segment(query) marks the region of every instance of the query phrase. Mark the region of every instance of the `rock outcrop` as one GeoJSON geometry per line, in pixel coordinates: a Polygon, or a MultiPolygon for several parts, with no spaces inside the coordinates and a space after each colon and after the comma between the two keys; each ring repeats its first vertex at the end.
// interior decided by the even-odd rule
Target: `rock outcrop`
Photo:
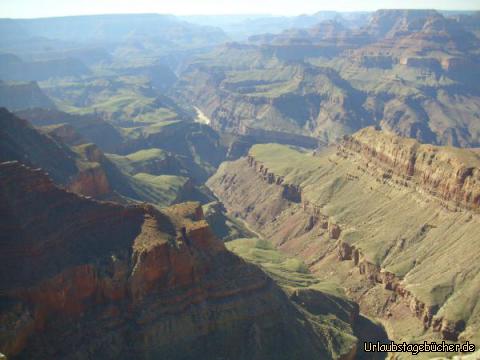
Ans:
{"type": "Polygon", "coordinates": [[[37,131],[26,121],[17,117],[4,108],[0,108],[0,161],[4,161],[17,160],[34,167],[41,167],[48,172],[51,177],[55,182],[64,184],[68,182],[69,178],[78,172],[75,153],[68,148],[65,144],[37,131]]]}
{"type": "Polygon", "coordinates": [[[42,171],[29,168],[17,162],[0,163],[0,281],[2,285],[0,315],[1,328],[0,351],[13,359],[40,359],[51,358],[74,359],[106,359],[151,358],[186,359],[227,357],[231,359],[248,359],[274,356],[280,359],[289,359],[300,353],[303,359],[332,358],[312,331],[296,322],[301,316],[282,291],[258,268],[245,262],[225,249],[224,244],[213,235],[198,203],[184,203],[159,211],[148,205],[141,205],[125,207],[114,203],[100,202],[59,189],[42,171]]]}
{"type": "Polygon", "coordinates": [[[284,183],[284,178],[280,176],[277,176],[273,173],[268,171],[270,170],[262,164],[258,163],[252,156],[248,155],[247,160],[249,166],[254,169],[254,170],[263,180],[269,184],[273,184],[281,186],[282,190],[282,197],[287,200],[297,203],[299,203],[302,201],[301,190],[298,185],[284,183]]]}
{"type": "Polygon", "coordinates": [[[94,115],[76,115],[63,112],[56,110],[48,110],[44,108],[33,108],[15,112],[19,118],[27,120],[34,126],[47,126],[52,127],[57,126],[61,129],[66,130],[58,134],[67,145],[77,145],[88,142],[97,144],[103,151],[110,153],[118,151],[122,146],[125,140],[119,130],[109,123],[94,115]],[[80,142],[79,137],[85,140],[80,142]],[[72,128],[76,130],[74,134],[72,128]]]}
{"type": "Polygon", "coordinates": [[[100,198],[107,195],[111,193],[112,190],[109,183],[106,173],[100,165],[94,165],[82,170],[67,184],[67,189],[71,191],[82,195],[100,198]]]}
{"type": "Polygon", "coordinates": [[[396,177],[406,185],[412,187],[418,187],[425,192],[434,196],[447,204],[477,211],[480,206],[480,155],[473,151],[427,145],[422,145],[413,140],[399,138],[394,135],[382,133],[371,128],[366,128],[351,136],[346,136],[339,147],[339,151],[349,151],[359,155],[365,164],[372,163],[376,171],[384,171],[386,178],[396,177]]]}
{"type": "Polygon", "coordinates": [[[475,291],[480,270],[472,252],[480,239],[475,235],[479,230],[478,214],[479,154],[474,150],[423,145],[417,142],[367,128],[343,140],[338,146],[323,150],[314,155],[297,151],[278,145],[258,145],[252,148],[248,157],[224,165],[207,183],[232,215],[241,217],[254,229],[283,251],[302,258],[314,273],[328,281],[336,277],[366,312],[392,322],[393,330],[402,317],[410,316],[419,320],[418,330],[446,340],[476,339],[476,331],[479,327],[472,304],[479,303],[475,291]],[[301,193],[301,203],[283,197],[283,185],[292,184],[301,193]]]}
{"type": "Polygon", "coordinates": [[[474,34],[463,27],[464,21],[457,21],[434,10],[398,9],[383,9],[371,14],[369,22],[360,28],[350,30],[336,21],[324,22],[308,29],[291,29],[278,34],[270,34],[251,37],[247,44],[227,44],[212,51],[208,57],[198,58],[183,70],[176,85],[179,92],[208,115],[214,128],[230,132],[256,135],[257,139],[277,139],[273,142],[312,147],[312,136],[324,142],[334,143],[344,135],[353,133],[366,126],[377,125],[426,143],[467,147],[480,146],[477,126],[480,100],[476,89],[480,73],[478,56],[479,40],[474,34]]]}
{"type": "MultiPolygon", "coordinates": [[[[63,141],[67,139],[76,139],[80,137],[73,128],[69,126],[58,127],[42,132],[34,128],[25,120],[21,119],[4,109],[0,109],[0,120],[1,128],[0,133],[1,149],[0,161],[18,161],[35,168],[39,167],[48,173],[55,183],[79,194],[97,197],[104,197],[112,192],[106,166],[101,166],[105,159],[102,152],[93,144],[81,146],[82,155],[72,149],[63,141]]],[[[111,177],[119,179],[120,175],[111,177]]]]}

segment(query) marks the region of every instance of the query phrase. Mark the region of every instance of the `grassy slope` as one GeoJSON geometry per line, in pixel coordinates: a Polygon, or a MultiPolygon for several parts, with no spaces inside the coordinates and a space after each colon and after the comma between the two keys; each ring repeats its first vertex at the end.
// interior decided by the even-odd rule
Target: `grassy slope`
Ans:
{"type": "Polygon", "coordinates": [[[147,166],[152,163],[163,160],[167,157],[167,153],[164,150],[152,148],[147,150],[141,150],[137,152],[123,156],[115,154],[107,154],[108,158],[114,162],[121,169],[125,172],[130,174],[134,174],[138,172],[137,169],[142,167],[147,166]]]}
{"type": "Polygon", "coordinates": [[[263,163],[275,174],[285,176],[286,183],[294,183],[302,185],[304,198],[322,207],[322,212],[330,216],[343,227],[341,239],[359,247],[368,259],[397,274],[404,277],[408,289],[428,304],[437,304],[441,306],[439,313],[451,319],[464,319],[468,321],[466,333],[477,340],[480,333],[480,309],[478,305],[480,289],[480,264],[477,258],[477,250],[480,245],[480,216],[464,212],[449,213],[430,200],[422,198],[414,191],[378,181],[358,170],[356,163],[338,158],[332,148],[315,157],[296,151],[285,146],[268,144],[255,146],[250,150],[257,160],[263,163]],[[347,174],[357,176],[359,179],[349,180],[347,174]],[[427,224],[428,231],[423,231],[427,224]]]}
{"type": "Polygon", "coordinates": [[[139,173],[134,175],[131,184],[136,191],[138,195],[159,206],[165,206],[174,203],[177,198],[179,198],[188,178],[178,176],[164,175],[155,176],[147,173],[139,173]]]}
{"type": "Polygon", "coordinates": [[[181,201],[192,200],[199,201],[203,203],[210,201],[209,192],[202,186],[196,186],[192,183],[189,183],[189,178],[195,178],[199,172],[198,165],[183,156],[177,155],[165,150],[154,148],[142,150],[123,156],[115,154],[106,154],[107,158],[116,165],[129,180],[130,185],[136,193],[135,198],[139,200],[151,202],[159,206],[164,206],[181,201]]]}
{"type": "MultiPolygon", "coordinates": [[[[232,111],[234,117],[241,118],[243,123],[249,126],[311,135],[317,126],[316,122],[326,122],[327,118],[339,115],[343,116],[343,107],[341,98],[356,96],[350,87],[342,81],[329,69],[300,64],[286,63],[281,61],[267,51],[263,51],[258,48],[244,49],[240,50],[226,47],[215,51],[207,55],[197,58],[197,63],[201,65],[200,75],[196,72],[184,74],[187,88],[197,87],[198,100],[203,103],[203,108],[213,109],[210,103],[211,97],[203,96],[205,84],[201,83],[202,71],[218,74],[225,76],[218,87],[223,95],[222,106],[232,111]],[[325,106],[321,106],[322,118],[317,120],[318,109],[317,105],[325,100],[325,106]],[[339,105],[332,105],[330,98],[334,100],[339,105]],[[307,120],[311,123],[305,124],[307,120]]],[[[347,99],[348,104],[356,103],[356,99],[347,99]]]]}
{"type": "MultiPolygon", "coordinates": [[[[439,67],[416,67],[393,63],[391,68],[369,67],[361,65],[355,57],[337,56],[333,58],[309,55],[304,60],[307,65],[294,64],[279,60],[277,48],[261,47],[236,48],[227,46],[197,58],[192,68],[201,65],[190,74],[184,74],[187,88],[197,87],[194,101],[211,114],[218,110],[219,104],[212,100],[213,95],[204,96],[205,89],[210,85],[199,80],[208,72],[215,81],[222,79],[211,92],[221,98],[221,107],[226,109],[248,126],[299,133],[318,135],[332,140],[347,133],[353,132],[367,124],[377,123],[387,129],[392,129],[405,136],[419,137],[426,142],[477,146],[480,133],[480,122],[476,121],[480,110],[476,85],[480,73],[470,68],[461,77],[454,72],[442,71],[439,67]],[[293,99],[299,104],[288,104],[292,112],[285,112],[281,104],[293,99]],[[309,108],[312,103],[321,103],[318,117],[316,107],[309,108]],[[321,96],[321,100],[306,99],[313,94],[321,96]]],[[[425,53],[414,57],[444,59],[450,55],[445,53],[426,49],[425,53]]],[[[297,49],[284,47],[284,51],[294,54],[297,49]]]]}
{"type": "Polygon", "coordinates": [[[243,258],[260,266],[279,284],[283,287],[292,290],[296,288],[308,288],[313,287],[317,289],[327,291],[333,295],[342,297],[345,295],[341,289],[333,284],[326,283],[322,283],[309,271],[307,266],[300,260],[286,255],[276,250],[270,242],[256,238],[246,238],[242,239],[237,239],[226,243],[227,248],[243,258]]]}
{"type": "MultiPolygon", "coordinates": [[[[258,265],[265,271],[285,290],[320,338],[326,338],[325,345],[334,356],[347,353],[367,329],[374,331],[379,331],[372,322],[362,316],[356,321],[358,328],[353,328],[349,322],[349,315],[353,310],[354,304],[346,300],[344,293],[338,286],[328,282],[321,282],[313,275],[309,271],[306,265],[300,260],[285,255],[273,248],[271,244],[267,241],[256,238],[245,238],[226,242],[227,248],[246,260],[258,265]]],[[[377,354],[378,358],[382,358],[382,354],[377,354]]]]}
{"type": "Polygon", "coordinates": [[[198,129],[194,128],[199,124],[181,122],[172,122],[168,124],[164,123],[150,126],[125,129],[125,134],[131,141],[130,153],[125,155],[109,154],[108,157],[127,173],[134,174],[138,172],[146,172],[158,175],[165,174],[172,175],[187,176],[195,180],[197,184],[203,183],[215,170],[220,161],[225,157],[226,149],[220,144],[218,139],[212,137],[213,130],[209,129],[206,133],[202,128],[198,129]],[[150,148],[142,149],[148,145],[152,146],[150,148]]]}
{"type": "MultiPolygon", "coordinates": [[[[135,171],[129,172],[128,170],[131,166],[127,160],[120,156],[113,155],[108,155],[107,159],[103,159],[101,163],[86,161],[78,162],[78,166],[84,170],[88,168],[101,167],[105,172],[113,191],[117,192],[125,198],[134,201],[142,201],[151,203],[159,207],[163,207],[171,205],[184,197],[186,191],[185,186],[189,179],[187,177],[168,175],[155,175],[143,172],[135,171]],[[126,164],[121,164],[123,160],[126,164]]],[[[139,158],[145,154],[145,157],[158,155],[160,151],[157,149],[144,151],[144,154],[133,154],[133,158],[139,158]]],[[[91,144],[84,144],[73,148],[83,159],[85,148],[91,147],[91,144]]]]}
{"type": "Polygon", "coordinates": [[[117,76],[113,77],[94,77],[77,81],[71,80],[51,80],[42,83],[42,87],[55,101],[58,107],[67,112],[81,114],[101,113],[105,118],[112,120],[132,121],[140,124],[168,121],[182,116],[178,108],[168,100],[158,102],[155,94],[151,89],[148,80],[141,76],[117,76]]]}

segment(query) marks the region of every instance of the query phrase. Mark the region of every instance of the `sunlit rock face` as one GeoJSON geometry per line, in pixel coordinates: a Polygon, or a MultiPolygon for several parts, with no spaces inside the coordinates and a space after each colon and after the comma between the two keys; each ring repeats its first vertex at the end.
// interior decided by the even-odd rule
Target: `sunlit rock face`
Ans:
{"type": "Polygon", "coordinates": [[[263,358],[275,354],[281,359],[287,359],[300,350],[307,359],[314,359],[317,355],[332,356],[313,332],[297,323],[297,309],[264,272],[227,251],[223,243],[214,236],[198,203],[184,203],[167,208],[161,212],[149,205],[125,206],[93,200],[58,188],[42,170],[34,170],[17,162],[0,163],[1,263],[2,303],[0,318],[3,326],[0,351],[13,358],[42,359],[46,358],[85,359],[93,357],[101,359],[166,356],[170,359],[192,359],[202,357],[227,357],[237,359],[263,358]]]}

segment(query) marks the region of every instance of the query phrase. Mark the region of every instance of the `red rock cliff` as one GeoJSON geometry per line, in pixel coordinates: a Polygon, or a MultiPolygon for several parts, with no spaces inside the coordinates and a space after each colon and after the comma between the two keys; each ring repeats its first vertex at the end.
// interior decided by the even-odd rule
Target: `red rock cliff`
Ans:
{"type": "Polygon", "coordinates": [[[298,331],[299,336],[289,332],[295,312],[284,295],[263,272],[227,251],[222,242],[214,237],[203,217],[201,207],[196,203],[183,203],[161,212],[148,205],[126,207],[111,203],[99,202],[59,189],[41,170],[33,170],[15,161],[0,164],[0,321],[1,326],[0,351],[10,357],[35,359],[148,358],[191,359],[205,357],[261,358],[271,353],[291,355],[297,349],[308,349],[309,334],[298,331]]]}

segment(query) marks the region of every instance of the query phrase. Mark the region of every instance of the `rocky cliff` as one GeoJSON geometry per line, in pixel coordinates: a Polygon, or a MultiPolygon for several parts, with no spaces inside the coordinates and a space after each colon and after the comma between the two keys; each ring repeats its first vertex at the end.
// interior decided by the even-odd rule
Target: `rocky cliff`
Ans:
{"type": "Polygon", "coordinates": [[[473,151],[427,145],[422,145],[413,140],[400,138],[394,135],[383,133],[372,128],[366,128],[351,136],[346,136],[339,147],[339,151],[345,151],[352,155],[357,155],[366,163],[366,167],[373,166],[375,171],[382,172],[385,179],[393,178],[397,181],[404,181],[404,185],[410,185],[430,194],[444,202],[446,206],[451,205],[477,211],[480,206],[480,155],[473,151]]]}
{"type": "Polygon", "coordinates": [[[114,359],[145,358],[186,359],[208,358],[259,359],[273,356],[280,359],[290,359],[297,356],[308,359],[334,358],[327,346],[328,339],[304,325],[307,319],[265,273],[230,253],[212,233],[197,203],[183,203],[160,212],[148,205],[126,207],[112,203],[99,202],[59,189],[42,171],[29,168],[17,162],[5,162],[0,165],[0,262],[1,266],[0,351],[13,359],[40,359],[51,358],[74,359],[114,359]]]}
{"type": "MultiPolygon", "coordinates": [[[[91,73],[88,67],[78,59],[70,58],[61,58],[42,61],[24,61],[15,55],[6,53],[1,55],[0,60],[2,66],[0,70],[0,77],[5,80],[22,81],[29,81],[33,80],[38,81],[46,80],[50,78],[87,75],[91,73]]],[[[9,36],[3,32],[2,32],[4,36],[9,36]]]]}
{"type": "Polygon", "coordinates": [[[78,170],[75,153],[62,142],[56,140],[45,134],[41,134],[26,121],[17,117],[4,108],[0,108],[0,161],[6,161],[15,160],[20,161],[35,167],[41,167],[50,174],[51,177],[55,182],[64,184],[68,182],[69,178],[76,174],[78,170]]]}
{"type": "Polygon", "coordinates": [[[368,128],[346,138],[336,147],[313,153],[303,153],[278,145],[257,145],[252,148],[248,157],[222,165],[216,175],[209,180],[208,185],[222,201],[231,215],[241,217],[256,231],[272,242],[281,250],[303,259],[320,278],[341,283],[353,299],[360,303],[361,310],[371,315],[384,318],[393,338],[400,339],[422,337],[426,330],[429,337],[453,340],[475,339],[479,325],[476,311],[479,269],[472,250],[479,244],[478,191],[478,151],[425,145],[368,128]],[[298,195],[293,200],[285,197],[284,188],[286,184],[295,188],[298,195]],[[408,324],[403,319],[412,318],[408,324]]]}
{"type": "MultiPolygon", "coordinates": [[[[5,161],[16,160],[33,167],[39,167],[50,174],[55,183],[82,195],[101,197],[111,196],[112,190],[120,190],[120,186],[115,188],[117,183],[122,182],[122,175],[112,164],[108,164],[101,151],[92,144],[83,145],[77,148],[72,148],[67,145],[68,141],[81,140],[79,134],[71,127],[66,126],[51,128],[41,132],[30,125],[27,121],[17,117],[5,109],[0,109],[0,120],[1,126],[0,135],[1,143],[0,147],[1,151],[0,160],[5,161]]],[[[119,192],[128,196],[132,194],[125,185],[119,192]]]]}
{"type": "Polygon", "coordinates": [[[215,128],[230,131],[239,131],[249,128],[311,136],[333,143],[346,134],[351,134],[366,126],[377,124],[384,129],[427,143],[467,147],[479,145],[478,127],[479,99],[476,87],[480,77],[478,52],[479,40],[459,22],[445,16],[434,10],[392,10],[373,12],[368,24],[358,29],[346,29],[336,22],[322,23],[308,29],[292,29],[276,35],[271,34],[251,38],[248,44],[227,44],[193,61],[180,75],[176,90],[207,114],[215,128]]]}
{"type": "MultiPolygon", "coordinates": [[[[56,184],[76,193],[101,199],[108,199],[126,203],[134,201],[147,201],[156,205],[165,206],[178,202],[188,200],[204,200],[206,196],[190,181],[182,176],[172,177],[157,177],[147,174],[142,177],[121,169],[103,153],[99,147],[92,143],[87,142],[85,138],[79,134],[78,127],[62,124],[52,125],[37,129],[32,126],[27,122],[4,109],[0,109],[0,161],[19,161],[27,165],[47,171],[56,184]]],[[[186,171],[181,167],[191,167],[195,170],[200,167],[191,160],[178,156],[180,164],[174,164],[180,176],[186,171]]],[[[42,113],[47,119],[49,112],[40,112],[39,117],[42,113]]],[[[62,113],[52,113],[55,120],[55,114],[62,117],[62,113]]],[[[146,167],[145,171],[152,171],[151,167],[146,167]]],[[[87,119],[80,117],[80,122],[87,119]]],[[[169,172],[163,170],[162,174],[169,172]]]]}
{"type": "MultiPolygon", "coordinates": [[[[209,67],[193,66],[183,74],[183,78],[178,86],[182,92],[203,110],[212,121],[211,125],[216,129],[251,136],[259,143],[276,142],[311,148],[317,146],[315,137],[325,140],[332,139],[355,130],[360,126],[371,124],[361,106],[364,96],[343,81],[334,70],[289,62],[285,64],[278,64],[276,68],[265,70],[265,74],[244,70],[242,65],[238,70],[245,72],[241,81],[231,75],[230,69],[216,68],[210,72],[209,67]]],[[[235,55],[227,51],[223,56],[227,57],[235,55]]],[[[247,57],[244,53],[238,56],[247,57]]]]}

